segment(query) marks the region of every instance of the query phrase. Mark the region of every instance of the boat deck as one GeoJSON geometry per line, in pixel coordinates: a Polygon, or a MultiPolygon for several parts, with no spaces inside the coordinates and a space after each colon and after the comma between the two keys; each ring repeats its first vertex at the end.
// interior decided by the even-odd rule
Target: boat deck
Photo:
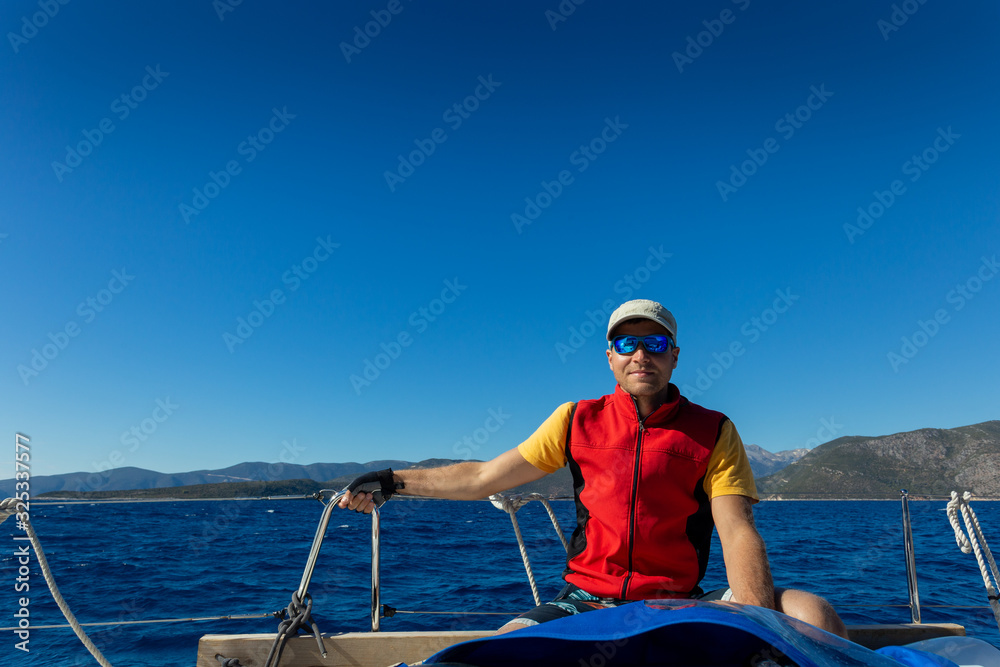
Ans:
{"type": "MultiPolygon", "coordinates": [[[[328,655],[325,660],[320,656],[314,637],[305,635],[290,638],[286,644],[281,660],[281,667],[385,667],[401,662],[412,664],[456,643],[491,635],[492,631],[452,631],[448,632],[394,632],[322,634],[328,655]]],[[[199,643],[196,667],[220,667],[219,656],[226,658],[238,658],[244,667],[256,667],[264,664],[274,640],[274,634],[243,634],[239,635],[204,635],[199,643]]],[[[922,624],[885,624],[848,626],[850,640],[868,648],[875,649],[891,645],[899,645],[944,636],[965,636],[965,629],[962,625],[948,623],[922,624]]]]}

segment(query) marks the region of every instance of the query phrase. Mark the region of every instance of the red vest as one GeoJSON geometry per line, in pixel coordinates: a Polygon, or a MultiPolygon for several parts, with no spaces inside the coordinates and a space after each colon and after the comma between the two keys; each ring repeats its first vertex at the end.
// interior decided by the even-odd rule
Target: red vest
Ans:
{"type": "Polygon", "coordinates": [[[617,386],[614,394],[577,403],[572,416],[566,454],[574,480],[578,525],[572,537],[565,579],[595,596],[631,600],[690,596],[705,573],[714,525],[708,497],[702,488],[707,465],[726,417],[691,403],[671,383],[667,401],[641,423],[632,397],[617,386]]]}

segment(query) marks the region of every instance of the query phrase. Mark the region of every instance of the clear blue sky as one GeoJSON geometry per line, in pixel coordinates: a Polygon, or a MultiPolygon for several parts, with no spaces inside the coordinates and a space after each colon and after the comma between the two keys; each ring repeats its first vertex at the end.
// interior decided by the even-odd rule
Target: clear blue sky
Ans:
{"type": "Polygon", "coordinates": [[[1000,306],[998,198],[1000,11],[993,2],[913,2],[826,2],[605,3],[590,0],[561,17],[558,3],[361,2],[225,5],[213,2],[65,4],[50,18],[36,2],[16,0],[2,8],[0,166],[0,259],[5,287],[0,293],[0,437],[9,440],[12,477],[15,431],[31,435],[33,475],[128,465],[168,472],[221,467],[244,461],[318,461],[490,457],[520,443],[561,402],[599,396],[614,389],[604,352],[605,303],[640,297],[661,300],[678,317],[680,364],[673,378],[694,401],[729,414],[746,441],[777,452],[848,435],[876,435],[927,427],[949,428],[997,418],[1000,306]]]}

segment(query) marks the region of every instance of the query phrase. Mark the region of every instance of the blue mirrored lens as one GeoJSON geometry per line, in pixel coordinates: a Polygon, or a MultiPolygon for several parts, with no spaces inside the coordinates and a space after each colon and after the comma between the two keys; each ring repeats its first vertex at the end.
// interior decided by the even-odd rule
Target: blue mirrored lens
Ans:
{"type": "Polygon", "coordinates": [[[639,338],[632,336],[618,336],[613,341],[615,349],[619,354],[631,354],[636,350],[639,338]]]}
{"type": "Polygon", "coordinates": [[[647,351],[655,353],[660,353],[664,352],[668,349],[667,336],[648,336],[643,339],[643,343],[647,351]]]}
{"type": "Polygon", "coordinates": [[[637,348],[640,340],[647,351],[653,353],[662,353],[667,351],[673,344],[672,340],[667,336],[659,335],[653,335],[640,338],[633,336],[618,336],[613,339],[613,345],[615,350],[620,354],[632,354],[637,348]]]}

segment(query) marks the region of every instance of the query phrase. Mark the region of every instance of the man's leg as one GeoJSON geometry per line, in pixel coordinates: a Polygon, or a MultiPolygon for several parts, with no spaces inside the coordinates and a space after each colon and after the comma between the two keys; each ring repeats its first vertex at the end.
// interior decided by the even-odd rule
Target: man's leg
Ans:
{"type": "Polygon", "coordinates": [[[519,622],[515,621],[511,621],[506,624],[497,630],[496,629],[495,635],[505,634],[505,633],[524,628],[529,626],[519,622]]]}
{"type": "Polygon", "coordinates": [[[571,584],[567,585],[553,601],[538,606],[519,616],[498,629],[495,634],[504,634],[511,631],[553,620],[606,607],[611,605],[602,603],[594,596],[571,584]]]}
{"type": "Polygon", "coordinates": [[[781,612],[847,639],[846,627],[832,606],[825,599],[804,591],[791,589],[775,588],[775,601],[777,611],[781,612]]]}

